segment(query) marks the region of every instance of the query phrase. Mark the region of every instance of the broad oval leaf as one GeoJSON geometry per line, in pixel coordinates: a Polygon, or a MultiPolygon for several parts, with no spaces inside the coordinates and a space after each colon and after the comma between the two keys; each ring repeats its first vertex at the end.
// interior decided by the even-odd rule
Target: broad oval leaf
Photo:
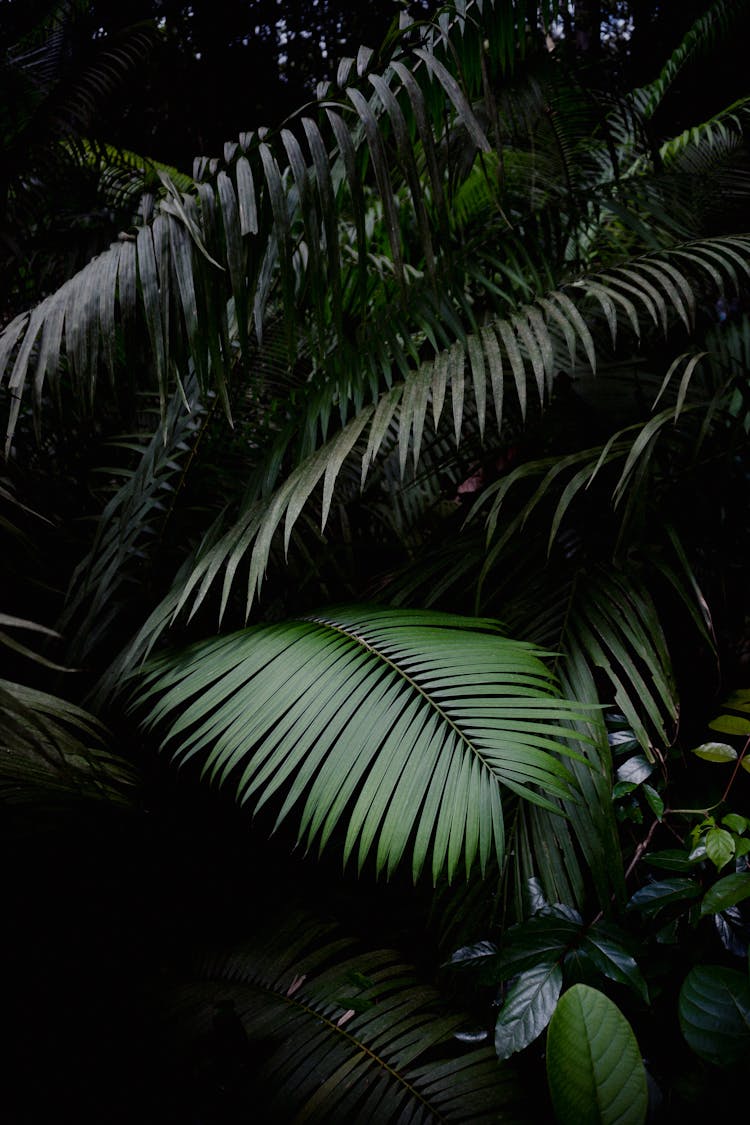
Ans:
{"type": "Polygon", "coordinates": [[[213,780],[232,783],[239,801],[259,807],[273,797],[283,797],[276,824],[301,804],[299,836],[322,850],[337,826],[345,824],[344,860],[356,853],[360,869],[374,848],[376,871],[391,874],[409,849],[416,879],[429,856],[435,881],[444,869],[452,879],[463,859],[467,874],[477,858],[483,871],[493,854],[501,863],[504,851],[503,800],[506,791],[559,813],[551,799],[574,796],[573,777],[559,756],[582,758],[565,744],[580,737],[564,724],[583,717],[582,708],[559,698],[554,681],[534,646],[501,636],[497,622],[432,612],[350,607],[285,623],[255,627],[158,659],[141,680],[133,706],[152,705],[147,725],[166,724],[166,742],[179,762],[196,755],[213,780]]]}
{"type": "Polygon", "coordinates": [[[691,1049],[706,1061],[721,1066],[729,1066],[747,1059],[750,1055],[750,986],[746,974],[718,966],[697,966],[690,971],[681,988],[679,1000],[679,1019],[682,1032],[691,1049]]]}
{"type": "Polygon", "coordinates": [[[642,1125],[646,1118],[648,1099],[647,1079],[637,1042],[630,1026],[615,1004],[603,994],[586,985],[576,984],[563,995],[551,1020],[547,1041],[547,1074],[554,1110],[560,1125],[642,1125]]]}
{"type": "Polygon", "coordinates": [[[557,963],[543,963],[525,971],[518,977],[509,990],[498,1016],[495,1029],[495,1047],[498,1058],[503,1060],[524,1049],[540,1035],[547,1026],[556,1007],[562,987],[563,977],[561,966],[557,963]]]}
{"type": "Polygon", "coordinates": [[[750,828],[750,821],[748,818],[735,813],[730,813],[722,817],[721,823],[726,827],[735,833],[742,834],[750,828]]]}
{"type": "Polygon", "coordinates": [[[707,742],[693,749],[692,753],[698,757],[708,761],[717,762],[727,762],[736,760],[737,756],[737,752],[735,748],[725,743],[707,742]]]}
{"type": "Polygon", "coordinates": [[[722,714],[708,724],[709,728],[726,734],[745,736],[750,735],[750,719],[728,714],[722,714]]]}
{"type": "Polygon", "coordinates": [[[735,853],[735,846],[734,839],[730,833],[723,829],[714,828],[707,831],[705,839],[706,853],[708,857],[718,870],[725,866],[733,857],[735,853]]]}

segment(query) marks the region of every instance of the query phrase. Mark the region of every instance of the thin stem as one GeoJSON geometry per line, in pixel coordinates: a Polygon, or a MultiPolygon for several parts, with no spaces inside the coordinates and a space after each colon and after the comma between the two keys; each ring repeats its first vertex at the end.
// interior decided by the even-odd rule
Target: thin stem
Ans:
{"type": "Polygon", "coordinates": [[[750,747],[750,736],[746,741],[746,742],[737,760],[730,779],[725,790],[721,800],[722,802],[726,801],[733,784],[738,771],[750,747]]]}
{"type": "Polygon", "coordinates": [[[632,858],[625,872],[625,881],[629,878],[644,853],[650,844],[657,827],[663,822],[659,819],[655,818],[647,834],[644,838],[638,845],[632,858]]]}

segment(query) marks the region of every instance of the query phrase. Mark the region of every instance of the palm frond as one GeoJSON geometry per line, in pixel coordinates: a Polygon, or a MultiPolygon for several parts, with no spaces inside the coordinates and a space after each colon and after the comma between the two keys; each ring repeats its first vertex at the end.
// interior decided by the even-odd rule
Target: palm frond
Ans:
{"type": "MultiPolygon", "coordinates": [[[[359,945],[309,915],[292,915],[263,931],[252,943],[205,958],[199,978],[174,990],[169,999],[170,1032],[184,1042],[183,1050],[199,1049],[210,1058],[223,1023],[234,1028],[247,1076],[248,1110],[272,1120],[367,1123],[372,1121],[488,1123],[499,1118],[521,1124],[528,1121],[522,1090],[512,1071],[500,1066],[490,1047],[465,1048],[456,1036],[465,1028],[467,1016],[448,1011],[435,988],[423,983],[399,953],[385,949],[362,951],[359,945]]],[[[215,1079],[220,1080],[222,1065],[219,1055],[215,1079]]]]}
{"type": "MultiPolygon", "coordinates": [[[[113,377],[112,352],[99,346],[119,323],[148,325],[156,377],[164,403],[170,397],[167,382],[172,365],[185,376],[188,360],[194,365],[205,389],[209,370],[219,393],[237,358],[227,334],[227,305],[232,304],[237,337],[247,359],[248,319],[251,315],[260,334],[270,298],[279,293],[291,362],[301,323],[310,339],[310,355],[326,356],[327,377],[337,379],[349,369],[364,340],[351,341],[343,330],[344,321],[362,320],[368,262],[377,258],[389,262],[378,300],[385,322],[415,301],[405,295],[424,274],[430,283],[435,275],[433,216],[444,188],[432,160],[427,182],[418,164],[413,142],[438,144],[445,131],[445,112],[474,149],[488,146],[469,99],[437,55],[452,55],[438,35],[432,47],[426,32],[422,47],[406,48],[383,75],[362,74],[344,89],[341,105],[323,104],[319,122],[304,116],[296,133],[284,129],[279,137],[246,135],[242,146],[231,146],[227,167],[196,168],[196,191],[181,190],[162,172],[163,193],[137,242],[114,245],[71,281],[64,291],[8,330],[0,372],[13,360],[7,382],[14,400],[8,427],[11,438],[17,415],[16,401],[33,373],[38,403],[47,378],[53,378],[65,358],[90,397],[96,379],[97,357],[113,377]],[[344,261],[340,227],[342,217],[354,228],[353,265],[344,261]],[[429,114],[421,99],[438,90],[444,102],[429,114]],[[367,199],[373,199],[382,219],[373,225],[366,211],[367,199]],[[392,133],[396,142],[396,162],[388,159],[392,133]],[[309,318],[300,317],[300,297],[304,295],[309,318]],[[353,270],[360,288],[346,284],[353,270]],[[406,261],[413,242],[413,262],[406,261]]],[[[404,349],[415,328],[407,321],[399,339],[389,336],[389,367],[408,359],[404,349]]],[[[476,29],[462,41],[464,50],[484,49],[476,29]]],[[[484,14],[492,20],[492,4],[484,14]]]]}
{"type": "MultiPolygon", "coordinates": [[[[360,462],[363,482],[375,464],[387,433],[396,425],[402,473],[409,457],[416,466],[420,459],[426,422],[437,432],[449,405],[456,445],[477,422],[484,427],[486,401],[493,403],[498,434],[509,421],[547,404],[555,373],[561,370],[585,371],[585,360],[594,369],[600,348],[592,334],[593,316],[602,308],[613,336],[622,331],[622,323],[643,335],[651,324],[668,330],[674,321],[690,324],[707,273],[722,288],[740,284],[739,269],[748,273],[748,240],[736,237],[700,241],[632,261],[627,268],[615,268],[576,281],[567,291],[557,289],[509,318],[496,318],[441,352],[382,395],[376,406],[366,404],[346,425],[288,473],[283,483],[267,498],[261,489],[253,490],[231,524],[222,516],[190,562],[189,577],[168,598],[174,615],[191,602],[191,614],[198,609],[219,577],[223,574],[222,611],[241,565],[247,557],[247,614],[260,590],[275,536],[282,531],[287,547],[296,521],[322,481],[321,528],[325,527],[337,479],[344,465],[356,457],[360,462]]],[[[630,446],[625,436],[601,454],[606,461],[629,454],[630,446]]],[[[291,434],[287,430],[282,445],[271,452],[268,464],[281,465],[291,434]]],[[[505,478],[489,517],[492,528],[501,499],[516,477],[505,478]]],[[[625,466],[621,492],[639,455],[637,448],[625,466]]],[[[667,413],[648,424],[657,429],[672,416],[667,413]]],[[[130,652],[136,661],[143,652],[142,640],[130,652]]],[[[578,478],[580,488],[588,481],[585,463],[578,478]]],[[[550,469],[554,477],[566,468],[565,460],[550,469]]],[[[310,417],[303,423],[306,433],[314,424],[310,417]]],[[[141,635],[150,646],[156,636],[141,635]]]]}
{"type": "Polygon", "coordinates": [[[376,871],[391,874],[410,848],[415,880],[429,859],[434,880],[445,869],[452,880],[462,860],[468,873],[477,859],[483,870],[492,856],[502,861],[504,849],[503,792],[551,809],[550,796],[570,798],[572,774],[557,756],[580,758],[566,743],[579,737],[562,724],[583,717],[573,704],[560,699],[537,650],[502,637],[494,621],[427,612],[362,608],[271,626],[259,626],[193,648],[181,656],[158,658],[135,687],[137,708],[150,707],[146,725],[166,728],[165,743],[178,763],[197,755],[210,779],[234,787],[238,801],[260,807],[276,795],[284,797],[275,823],[279,824],[301,803],[299,838],[322,849],[339,824],[345,824],[344,861],[356,854],[360,870],[374,848],[376,871]]]}
{"type": "Polygon", "coordinates": [[[720,152],[728,145],[742,139],[743,130],[750,110],[750,97],[744,97],[719,112],[706,121],[685,130],[662,144],[659,151],[660,158],[665,165],[676,164],[683,167],[688,160],[696,161],[692,153],[697,151],[701,158],[700,169],[704,171],[711,155],[717,148],[720,152]]]}

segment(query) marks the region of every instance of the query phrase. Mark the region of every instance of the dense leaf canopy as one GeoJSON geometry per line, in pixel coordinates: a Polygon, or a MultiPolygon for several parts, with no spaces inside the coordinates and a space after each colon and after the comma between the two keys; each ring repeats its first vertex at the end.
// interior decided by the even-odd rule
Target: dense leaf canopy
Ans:
{"type": "MultiPolygon", "coordinates": [[[[282,119],[245,119],[235,85],[210,89],[192,80],[226,40],[242,59],[258,45],[200,5],[136,5],[151,21],[86,36],[86,66],[66,68],[98,5],[54,5],[19,23],[2,74],[31,98],[2,122],[4,254],[14,265],[0,332],[0,410],[5,445],[0,514],[6,597],[0,616],[2,795],[26,816],[37,798],[46,818],[115,808],[147,835],[180,783],[201,802],[189,830],[215,833],[221,856],[205,882],[269,873],[252,902],[233,884],[230,935],[200,935],[238,949],[217,955],[215,976],[191,985],[195,949],[156,969],[192,1045],[212,1042],[220,1061],[210,1080],[242,1112],[282,1074],[288,1119],[368,1120],[381,1097],[389,1120],[485,1120],[488,1113],[552,1113],[547,1103],[517,1108],[513,1057],[546,1034],[581,1080],[618,1107],[632,1085],[641,1114],[644,1078],[627,1020],[602,993],[565,989],[597,974],[637,995],[628,1012],[650,1036],[644,1007],[653,1002],[628,943],[674,941],[678,925],[705,922],[727,959],[743,948],[743,887],[713,881],[744,876],[750,820],[727,803],[746,783],[748,408],[750,253],[747,88],[675,113],[681,85],[737,38],[749,5],[740,0],[698,6],[650,71],[635,47],[649,19],[636,3],[616,37],[615,6],[601,5],[613,40],[591,36],[591,6],[459,0],[442,8],[405,10],[381,44],[354,45],[282,119]],[[497,1068],[465,1044],[492,1034],[441,1016],[400,955],[357,953],[313,922],[300,934],[292,905],[314,864],[320,910],[360,918],[360,938],[402,939],[428,978],[456,945],[475,950],[494,928],[521,976],[495,978],[497,1068]],[[104,137],[95,109],[166,44],[185,64],[179,85],[199,138],[214,118],[228,131],[186,167],[181,156],[104,137]],[[49,249],[60,214],[83,216],[92,238],[49,249]],[[676,878],[643,875],[655,837],[687,849],[667,856],[676,878]],[[721,731],[738,745],[705,751],[717,694],[731,692],[721,731]],[[372,905],[405,885],[420,925],[372,905]],[[686,766],[733,772],[684,799],[686,766]],[[620,1069],[603,1062],[601,1027],[613,1027],[628,1054],[620,1069]],[[246,813],[241,838],[222,848],[231,817],[212,780],[246,813]],[[276,947],[259,925],[270,901],[284,899],[276,947]],[[180,782],[155,763],[157,742],[183,767],[180,782]],[[341,974],[358,984],[348,1004],[330,999],[341,974]],[[581,1026],[597,1050],[588,1062],[571,1047],[581,1026]],[[537,961],[536,937],[554,931],[558,944],[537,961]],[[294,873],[275,885],[274,846],[294,873]]],[[[234,6],[232,15],[274,35],[290,85],[308,29],[328,45],[339,17],[323,3],[279,16],[276,5],[234,6]]],[[[686,1042],[714,1064],[718,1054],[687,990],[686,1042]]],[[[559,1065],[549,1074],[553,1101],[571,1112],[559,1065]]],[[[694,976],[724,1019],[715,974],[694,976]]]]}

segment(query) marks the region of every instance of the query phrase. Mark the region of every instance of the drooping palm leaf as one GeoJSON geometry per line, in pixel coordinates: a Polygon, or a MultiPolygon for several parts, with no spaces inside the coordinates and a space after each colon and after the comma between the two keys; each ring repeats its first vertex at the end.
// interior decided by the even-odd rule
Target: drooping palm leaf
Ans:
{"type": "Polygon", "coordinates": [[[181,656],[158,658],[136,690],[136,707],[149,705],[148,726],[166,727],[165,743],[178,763],[197,755],[211,779],[232,785],[240,802],[260,807],[272,798],[282,799],[277,825],[299,806],[299,837],[322,849],[338,825],[345,825],[344,860],[356,855],[360,870],[374,849],[376,870],[391,874],[409,849],[415,879],[429,860],[434,880],[445,869],[452,880],[462,861],[468,873],[477,859],[482,870],[493,855],[502,863],[504,848],[504,800],[513,795],[552,810],[551,798],[573,798],[572,774],[559,755],[584,760],[566,744],[581,737],[563,725],[584,716],[578,707],[561,699],[536,649],[503,637],[494,621],[449,615],[362,607],[271,626],[255,627],[193,648],[181,656]]]}
{"type": "MultiPolygon", "coordinates": [[[[484,428],[486,403],[492,403],[499,433],[505,421],[547,404],[554,373],[566,368],[583,373],[595,365],[598,346],[589,326],[602,311],[612,336],[623,331],[622,323],[645,334],[649,324],[688,323],[706,274],[718,285],[740,285],[742,273],[750,270],[747,239],[736,237],[694,243],[634,260],[627,271],[614,269],[576,281],[567,291],[555,291],[509,318],[497,318],[458,341],[381,395],[377,406],[365,404],[348,423],[288,472],[282,484],[268,496],[263,483],[247,490],[244,504],[228,518],[222,514],[188,561],[176,585],[123,656],[123,667],[132,667],[154,643],[165,624],[188,605],[192,614],[221,580],[221,613],[240,575],[247,575],[247,614],[259,594],[274,542],[282,537],[286,547],[298,517],[322,485],[321,528],[325,526],[339,475],[345,465],[360,462],[363,482],[379,463],[383,443],[393,426],[397,427],[401,466],[419,462],[426,430],[438,431],[446,416],[451,422],[457,447],[466,429],[484,428]],[[722,264],[725,278],[717,270],[722,264]]],[[[288,452],[289,430],[266,458],[275,477],[288,452]]],[[[584,451],[574,455],[582,462],[577,485],[582,489],[595,467],[599,451],[591,451],[594,463],[588,467],[584,451]]],[[[614,440],[605,457],[627,458],[629,443],[614,440]]],[[[550,468],[552,476],[561,473],[566,466],[564,460],[550,468]]],[[[315,419],[308,416],[303,423],[306,433],[315,428],[315,419]]],[[[510,477],[501,487],[506,490],[516,477],[510,477]]],[[[626,480],[633,466],[626,462],[626,480]]]]}
{"type": "Polygon", "coordinates": [[[448,1012],[435,989],[421,981],[400,954],[392,950],[361,951],[356,944],[308,915],[293,915],[264,930],[252,943],[206,959],[199,979],[174,990],[169,1001],[170,1035],[181,1038],[187,1051],[200,1047],[210,1058],[215,1041],[217,1053],[216,1080],[221,1081],[223,1062],[219,1035],[222,1023],[234,1030],[233,1041],[246,1076],[247,1109],[271,1120],[322,1122],[436,1122],[487,1123],[501,1119],[520,1124],[530,1121],[522,1090],[513,1072],[500,1066],[490,1048],[465,1049],[454,1036],[464,1028],[466,1017],[448,1012]]]}
{"type": "MultiPolygon", "coordinates": [[[[431,336],[426,311],[422,310],[423,265],[430,285],[434,280],[431,218],[435,183],[426,184],[411,147],[429,123],[436,144],[444,128],[444,113],[434,111],[419,128],[415,97],[439,92],[476,150],[486,145],[474,112],[439,56],[450,56],[439,35],[432,45],[403,50],[403,61],[382,76],[357,73],[355,83],[342,89],[343,104],[334,110],[327,102],[319,122],[308,116],[299,122],[299,138],[287,129],[278,138],[243,133],[240,146],[231,146],[226,168],[218,167],[192,192],[179,191],[167,178],[151,224],[152,236],[113,246],[57,297],[8,328],[2,367],[12,358],[8,384],[17,395],[33,371],[39,387],[55,376],[60,358],[66,356],[85,385],[93,380],[100,335],[106,337],[114,324],[142,315],[152,337],[156,376],[166,403],[171,359],[183,372],[189,356],[203,380],[210,370],[220,392],[235,359],[226,329],[226,301],[232,302],[240,346],[246,352],[250,319],[260,333],[270,297],[280,295],[291,361],[303,322],[312,355],[325,356],[326,378],[340,380],[367,346],[358,327],[356,342],[341,330],[344,315],[352,322],[379,320],[371,338],[386,331],[386,363],[391,371],[411,362],[408,342],[418,332],[431,336]],[[356,300],[347,280],[377,256],[391,264],[382,276],[376,311],[356,300]],[[352,210],[357,234],[351,249],[356,262],[354,268],[342,260],[341,221],[349,223],[352,210]],[[397,334],[387,329],[405,303],[413,311],[397,334]],[[374,225],[364,207],[367,197],[376,201],[379,219],[374,225]],[[376,181],[364,196],[362,180],[371,165],[376,181]],[[395,133],[398,160],[388,163],[390,133],[395,133]],[[398,230],[392,200],[402,189],[398,230]],[[170,326],[165,321],[165,308],[171,308],[170,326]],[[407,235],[404,215],[414,229],[407,235]]],[[[443,284],[457,254],[466,255],[459,243],[447,242],[440,273],[443,284]]],[[[464,49],[474,51],[481,41],[475,31],[459,36],[464,49]]],[[[455,302],[465,300],[458,290],[444,306],[443,320],[455,302]]],[[[447,338],[459,343],[470,325],[447,338]]],[[[621,201],[618,214],[625,215],[629,206],[621,201]]],[[[568,156],[566,167],[581,166],[568,156]]],[[[493,4],[484,14],[492,22],[493,4]]],[[[8,425],[13,433],[15,410],[8,425]]]]}

